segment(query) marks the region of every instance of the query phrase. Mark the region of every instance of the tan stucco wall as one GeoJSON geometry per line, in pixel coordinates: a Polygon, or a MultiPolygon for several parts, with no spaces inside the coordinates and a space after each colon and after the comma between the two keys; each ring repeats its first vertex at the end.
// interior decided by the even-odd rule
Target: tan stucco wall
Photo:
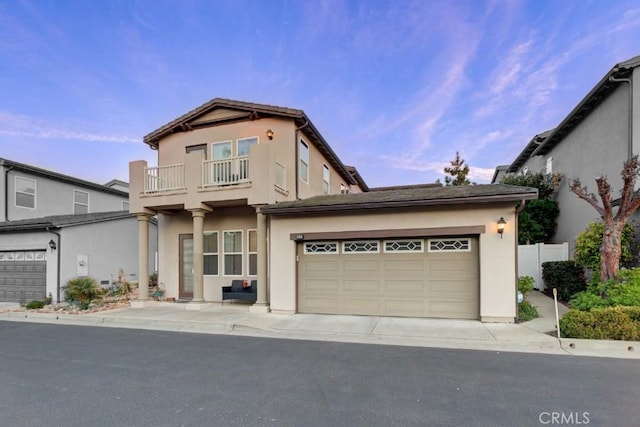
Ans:
{"type": "MultiPolygon", "coordinates": [[[[255,209],[248,207],[242,208],[220,208],[206,214],[204,221],[204,231],[219,231],[219,276],[204,276],[204,301],[221,301],[221,286],[230,285],[232,279],[256,279],[248,276],[247,236],[247,229],[256,229],[257,219],[255,209]],[[243,230],[243,276],[223,276],[223,252],[222,231],[243,230]]],[[[189,212],[173,215],[159,215],[159,225],[162,231],[159,236],[159,269],[158,282],[164,284],[167,297],[178,298],[179,282],[179,234],[192,234],[192,218],[189,212]]]]}
{"type": "Polygon", "coordinates": [[[466,226],[485,226],[486,232],[479,236],[480,270],[480,320],[493,321],[512,322],[516,315],[516,250],[515,209],[513,203],[490,207],[457,208],[450,210],[428,210],[392,213],[388,212],[317,217],[272,217],[270,233],[270,302],[272,311],[277,312],[292,313],[296,311],[296,243],[290,239],[290,233],[299,233],[370,230],[386,230],[412,228],[428,228],[466,226]],[[496,231],[499,217],[504,217],[507,222],[503,239],[496,231]]]}

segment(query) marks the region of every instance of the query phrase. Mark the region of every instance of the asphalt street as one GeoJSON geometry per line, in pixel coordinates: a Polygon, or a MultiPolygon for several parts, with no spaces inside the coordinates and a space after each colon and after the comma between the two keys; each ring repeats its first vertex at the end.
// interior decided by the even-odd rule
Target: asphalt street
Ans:
{"type": "Polygon", "coordinates": [[[4,426],[413,426],[532,426],[549,425],[638,426],[637,403],[640,399],[640,366],[636,360],[407,347],[213,335],[157,331],[8,322],[0,321],[0,424],[4,426]]]}

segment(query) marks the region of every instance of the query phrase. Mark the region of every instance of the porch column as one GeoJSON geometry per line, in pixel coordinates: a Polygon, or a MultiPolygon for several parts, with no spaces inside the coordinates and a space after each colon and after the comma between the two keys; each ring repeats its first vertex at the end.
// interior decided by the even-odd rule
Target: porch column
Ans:
{"type": "Polygon", "coordinates": [[[151,215],[147,214],[138,214],[136,215],[138,227],[138,295],[137,300],[142,301],[147,301],[149,298],[148,294],[149,280],[148,268],[149,256],[149,223],[151,215]]]}
{"type": "Polygon", "coordinates": [[[200,303],[204,302],[203,280],[204,270],[203,252],[204,246],[204,240],[203,236],[204,228],[204,219],[206,212],[201,209],[195,209],[190,212],[192,212],[193,228],[193,294],[192,303],[200,303]]]}
{"type": "Polygon", "coordinates": [[[258,285],[257,290],[257,300],[251,308],[251,311],[262,312],[269,312],[269,304],[267,296],[267,271],[268,259],[267,252],[268,248],[267,241],[267,219],[266,215],[262,214],[259,207],[256,207],[257,217],[257,281],[258,285]]]}

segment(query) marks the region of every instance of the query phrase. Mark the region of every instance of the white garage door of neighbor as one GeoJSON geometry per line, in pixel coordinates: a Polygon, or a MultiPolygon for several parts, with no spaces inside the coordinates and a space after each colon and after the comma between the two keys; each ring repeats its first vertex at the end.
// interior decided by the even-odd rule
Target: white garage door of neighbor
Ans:
{"type": "Polygon", "coordinates": [[[345,314],[417,317],[479,319],[479,276],[478,239],[474,237],[447,238],[303,242],[298,245],[298,313],[345,314]]]}
{"type": "Polygon", "coordinates": [[[14,302],[23,303],[35,300],[44,300],[46,291],[46,256],[45,251],[0,251],[0,301],[5,302],[14,302]]]}

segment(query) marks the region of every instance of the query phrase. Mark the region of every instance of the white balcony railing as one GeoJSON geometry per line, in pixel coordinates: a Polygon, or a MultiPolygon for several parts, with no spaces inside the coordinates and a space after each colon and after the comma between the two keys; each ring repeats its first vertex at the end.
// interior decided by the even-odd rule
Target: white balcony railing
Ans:
{"type": "Polygon", "coordinates": [[[236,157],[219,160],[208,160],[203,162],[203,186],[219,186],[236,184],[249,182],[249,159],[247,155],[240,157],[236,157]]]}
{"type": "Polygon", "coordinates": [[[165,166],[149,167],[145,168],[144,183],[144,193],[154,193],[164,191],[181,189],[185,189],[185,171],[183,163],[165,166]]]}

